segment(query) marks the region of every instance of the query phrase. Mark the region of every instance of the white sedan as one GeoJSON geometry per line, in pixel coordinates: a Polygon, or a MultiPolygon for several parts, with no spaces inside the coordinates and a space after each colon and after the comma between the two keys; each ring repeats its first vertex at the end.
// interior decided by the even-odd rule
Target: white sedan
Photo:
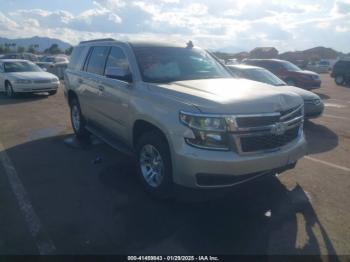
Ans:
{"type": "Polygon", "coordinates": [[[37,93],[46,92],[50,95],[55,95],[59,86],[59,79],[54,75],[50,73],[43,71],[40,67],[33,63],[29,61],[25,60],[2,59],[0,62],[0,92],[5,92],[8,97],[14,97],[16,93],[37,93]]]}

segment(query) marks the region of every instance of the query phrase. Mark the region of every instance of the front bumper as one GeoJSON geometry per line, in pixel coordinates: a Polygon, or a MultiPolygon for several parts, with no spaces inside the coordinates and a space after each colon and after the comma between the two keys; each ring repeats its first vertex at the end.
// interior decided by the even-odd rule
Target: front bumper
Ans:
{"type": "Polygon", "coordinates": [[[12,85],[14,92],[19,93],[36,93],[53,91],[57,90],[59,86],[59,82],[54,82],[56,83],[37,84],[19,84],[13,83],[12,85]]]}
{"type": "Polygon", "coordinates": [[[324,109],[324,105],[325,104],[321,103],[317,105],[316,105],[312,103],[305,103],[304,106],[305,118],[309,119],[314,118],[316,118],[323,114],[324,109]]]}
{"type": "Polygon", "coordinates": [[[298,85],[299,87],[309,90],[313,89],[317,89],[321,87],[321,80],[316,80],[312,81],[304,82],[299,82],[298,85]]]}
{"type": "Polygon", "coordinates": [[[250,155],[240,155],[232,151],[212,151],[195,148],[188,145],[184,142],[184,138],[180,136],[172,137],[173,141],[172,145],[181,145],[172,149],[173,178],[175,183],[182,186],[194,188],[220,188],[227,187],[242,183],[272,171],[287,169],[288,166],[292,166],[301,158],[306,154],[306,142],[303,134],[293,142],[274,152],[268,152],[250,155]],[[199,177],[204,176],[220,176],[220,180],[226,180],[221,177],[227,177],[227,183],[221,183],[206,185],[202,184],[199,177]]]}

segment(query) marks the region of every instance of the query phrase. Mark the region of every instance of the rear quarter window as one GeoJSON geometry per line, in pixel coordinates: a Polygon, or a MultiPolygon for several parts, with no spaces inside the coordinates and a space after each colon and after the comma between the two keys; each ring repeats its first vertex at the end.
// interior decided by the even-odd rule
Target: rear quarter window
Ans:
{"type": "Polygon", "coordinates": [[[106,63],[107,56],[109,51],[109,47],[105,47],[99,46],[101,47],[93,47],[90,55],[89,60],[87,64],[86,69],[87,72],[99,75],[103,75],[106,63]]]}
{"type": "Polygon", "coordinates": [[[76,70],[81,70],[85,60],[87,53],[87,49],[89,48],[82,46],[78,47],[75,47],[73,50],[68,67],[69,69],[76,70]]]}

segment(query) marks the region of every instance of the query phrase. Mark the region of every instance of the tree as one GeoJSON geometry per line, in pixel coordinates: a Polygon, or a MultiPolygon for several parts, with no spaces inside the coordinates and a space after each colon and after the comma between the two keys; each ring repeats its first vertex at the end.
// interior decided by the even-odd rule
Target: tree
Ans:
{"type": "Polygon", "coordinates": [[[35,47],[32,45],[29,46],[27,51],[30,53],[34,53],[32,54],[36,53],[35,47]]]}
{"type": "Polygon", "coordinates": [[[18,48],[17,46],[17,51],[18,53],[22,53],[26,51],[26,48],[25,47],[19,46],[18,48]]]}
{"type": "Polygon", "coordinates": [[[65,50],[65,53],[66,55],[70,55],[72,52],[73,51],[73,47],[72,46],[70,47],[65,50]]]}
{"type": "Polygon", "coordinates": [[[53,54],[58,54],[62,53],[62,51],[58,46],[58,44],[52,44],[49,48],[45,49],[44,53],[53,54]]]}

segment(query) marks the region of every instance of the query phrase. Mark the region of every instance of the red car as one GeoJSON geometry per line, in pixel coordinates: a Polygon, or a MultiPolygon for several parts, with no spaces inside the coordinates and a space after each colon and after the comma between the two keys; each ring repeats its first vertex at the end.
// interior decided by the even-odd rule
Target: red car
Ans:
{"type": "Polygon", "coordinates": [[[314,72],[303,70],[294,64],[284,60],[272,59],[249,59],[243,62],[246,64],[261,67],[262,67],[268,70],[286,82],[289,86],[296,86],[308,90],[313,89],[320,88],[321,84],[320,75],[314,72]]]}

